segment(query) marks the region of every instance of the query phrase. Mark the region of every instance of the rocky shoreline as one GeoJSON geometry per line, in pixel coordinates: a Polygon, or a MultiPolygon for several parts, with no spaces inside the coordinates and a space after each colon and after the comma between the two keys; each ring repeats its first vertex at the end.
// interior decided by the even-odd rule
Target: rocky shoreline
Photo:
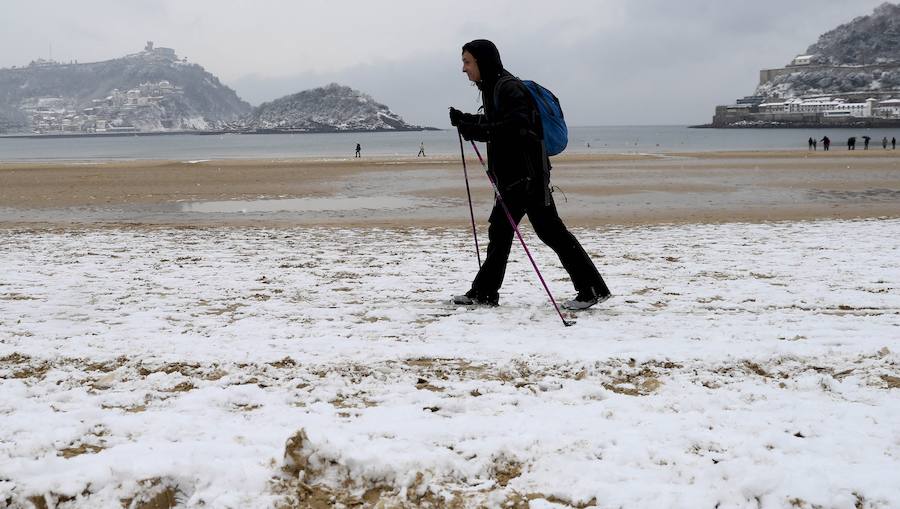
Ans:
{"type": "Polygon", "coordinates": [[[249,135],[284,134],[308,134],[341,133],[398,132],[437,131],[441,129],[430,127],[417,127],[387,129],[383,128],[369,129],[234,129],[212,130],[168,131],[140,131],[105,133],[56,133],[38,134],[34,133],[8,134],[0,135],[0,138],[27,139],[56,139],[79,138],[101,138],[147,136],[198,135],[242,134],[249,135]]]}
{"type": "Polygon", "coordinates": [[[689,128],[698,129],[816,129],[823,129],[870,128],[895,128],[900,127],[900,119],[889,119],[879,118],[859,119],[857,118],[850,120],[819,122],[781,122],[745,120],[722,125],[712,124],[705,124],[688,126],[689,128]]]}

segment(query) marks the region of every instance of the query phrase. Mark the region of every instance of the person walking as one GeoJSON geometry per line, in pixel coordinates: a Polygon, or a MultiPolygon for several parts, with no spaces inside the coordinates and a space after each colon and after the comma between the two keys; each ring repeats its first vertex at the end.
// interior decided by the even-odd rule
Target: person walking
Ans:
{"type": "Polygon", "coordinates": [[[892,150],[895,150],[896,148],[896,138],[894,137],[893,136],[891,142],[892,146],[892,150]]]}
{"type": "Polygon", "coordinates": [[[417,155],[417,157],[426,157],[424,146],[424,142],[421,142],[420,145],[419,151],[417,155]]]}
{"type": "Polygon", "coordinates": [[[356,145],[355,152],[355,158],[360,158],[361,156],[361,146],[358,142],[356,145]]]}
{"type": "Polygon", "coordinates": [[[863,136],[864,146],[864,150],[868,150],[871,138],[872,137],[867,136],[863,136]]]}
{"type": "Polygon", "coordinates": [[[491,41],[480,39],[465,44],[462,48],[462,71],[481,90],[483,114],[465,113],[450,107],[450,121],[464,139],[487,142],[489,172],[495,181],[502,202],[496,198],[489,220],[487,255],[467,292],[452,299],[456,305],[498,305],[500,288],[503,282],[515,231],[503,207],[504,202],[513,222],[517,225],[526,214],[539,239],[554,250],[571,279],[577,295],[562,305],[568,309],[585,309],[611,298],[610,291],[587,253],[562,222],[555,205],[549,182],[550,161],[542,146],[543,132],[538,112],[526,87],[503,67],[499,51],[491,41]]]}
{"type": "Polygon", "coordinates": [[[848,150],[855,150],[856,138],[857,137],[849,137],[848,140],[847,144],[848,150]]]}
{"type": "Polygon", "coordinates": [[[888,141],[886,135],[884,138],[883,136],[882,145],[884,150],[887,150],[888,141]]]}
{"type": "Polygon", "coordinates": [[[820,141],[824,142],[823,143],[823,151],[829,151],[830,147],[831,141],[827,136],[824,136],[820,141]]]}
{"type": "Polygon", "coordinates": [[[808,150],[811,151],[813,150],[814,141],[812,137],[809,137],[808,142],[808,150]]]}

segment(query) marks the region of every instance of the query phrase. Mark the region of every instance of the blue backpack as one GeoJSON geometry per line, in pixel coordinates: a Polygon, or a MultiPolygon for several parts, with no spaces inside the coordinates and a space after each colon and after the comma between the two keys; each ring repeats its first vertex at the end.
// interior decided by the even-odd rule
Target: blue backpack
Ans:
{"type": "MultiPolygon", "coordinates": [[[[542,126],[544,146],[548,156],[555,156],[564,151],[568,142],[568,132],[563,113],[558,98],[549,90],[532,80],[521,80],[531,95],[540,117],[542,126]]],[[[518,78],[509,76],[500,79],[495,87],[495,103],[496,105],[500,87],[505,81],[518,78]]]]}

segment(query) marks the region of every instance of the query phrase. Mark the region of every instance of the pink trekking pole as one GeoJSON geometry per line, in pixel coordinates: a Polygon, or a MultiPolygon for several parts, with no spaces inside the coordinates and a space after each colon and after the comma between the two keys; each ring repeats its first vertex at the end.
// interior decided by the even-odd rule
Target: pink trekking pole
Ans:
{"type": "Polygon", "coordinates": [[[470,190],[467,174],[467,169],[464,151],[463,139],[462,138],[461,133],[458,132],[463,168],[469,207],[474,241],[479,268],[480,270],[482,264],[481,262],[479,245],[478,243],[476,226],[470,190]]]}
{"type": "Polygon", "coordinates": [[[565,326],[569,326],[574,325],[575,321],[567,321],[562,313],[553,296],[528,248],[527,247],[516,223],[504,202],[494,179],[486,165],[475,142],[471,141],[473,147],[484,170],[488,177],[498,201],[501,205],[522,246],[541,282],[549,298],[560,318],[565,326]]]}

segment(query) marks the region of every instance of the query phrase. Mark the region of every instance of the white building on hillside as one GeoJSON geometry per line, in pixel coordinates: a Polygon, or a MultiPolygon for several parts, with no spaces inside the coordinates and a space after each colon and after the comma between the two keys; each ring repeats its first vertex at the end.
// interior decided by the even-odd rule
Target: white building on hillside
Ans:
{"type": "Polygon", "coordinates": [[[876,100],[870,99],[863,103],[850,103],[844,102],[833,108],[824,112],[826,117],[844,117],[867,118],[873,116],[873,105],[876,100]]]}
{"type": "Polygon", "coordinates": [[[841,98],[817,98],[805,99],[795,98],[784,101],[759,104],[759,111],[763,113],[796,114],[821,114],[826,117],[842,117],[869,118],[875,116],[886,116],[884,112],[889,112],[896,116],[900,116],[900,100],[884,101],[880,103],[875,99],[870,98],[864,102],[848,102],[841,98]]]}
{"type": "Polygon", "coordinates": [[[758,107],[760,112],[765,113],[784,113],[785,103],[783,102],[767,102],[765,103],[761,103],[758,107]]]}
{"type": "Polygon", "coordinates": [[[793,66],[801,66],[810,65],[814,55],[799,55],[793,59],[790,65],[793,66]]]}
{"type": "Polygon", "coordinates": [[[822,98],[812,99],[802,99],[796,98],[780,102],[764,103],[759,106],[761,112],[768,113],[794,113],[798,114],[803,113],[821,113],[839,108],[846,103],[841,99],[822,98]]]}
{"type": "Polygon", "coordinates": [[[879,117],[886,117],[893,118],[900,117],[900,99],[890,99],[888,100],[882,101],[876,106],[874,114],[879,117]]]}
{"type": "Polygon", "coordinates": [[[790,104],[790,113],[820,113],[843,108],[846,104],[844,101],[839,99],[822,98],[820,99],[796,100],[790,104]]]}

